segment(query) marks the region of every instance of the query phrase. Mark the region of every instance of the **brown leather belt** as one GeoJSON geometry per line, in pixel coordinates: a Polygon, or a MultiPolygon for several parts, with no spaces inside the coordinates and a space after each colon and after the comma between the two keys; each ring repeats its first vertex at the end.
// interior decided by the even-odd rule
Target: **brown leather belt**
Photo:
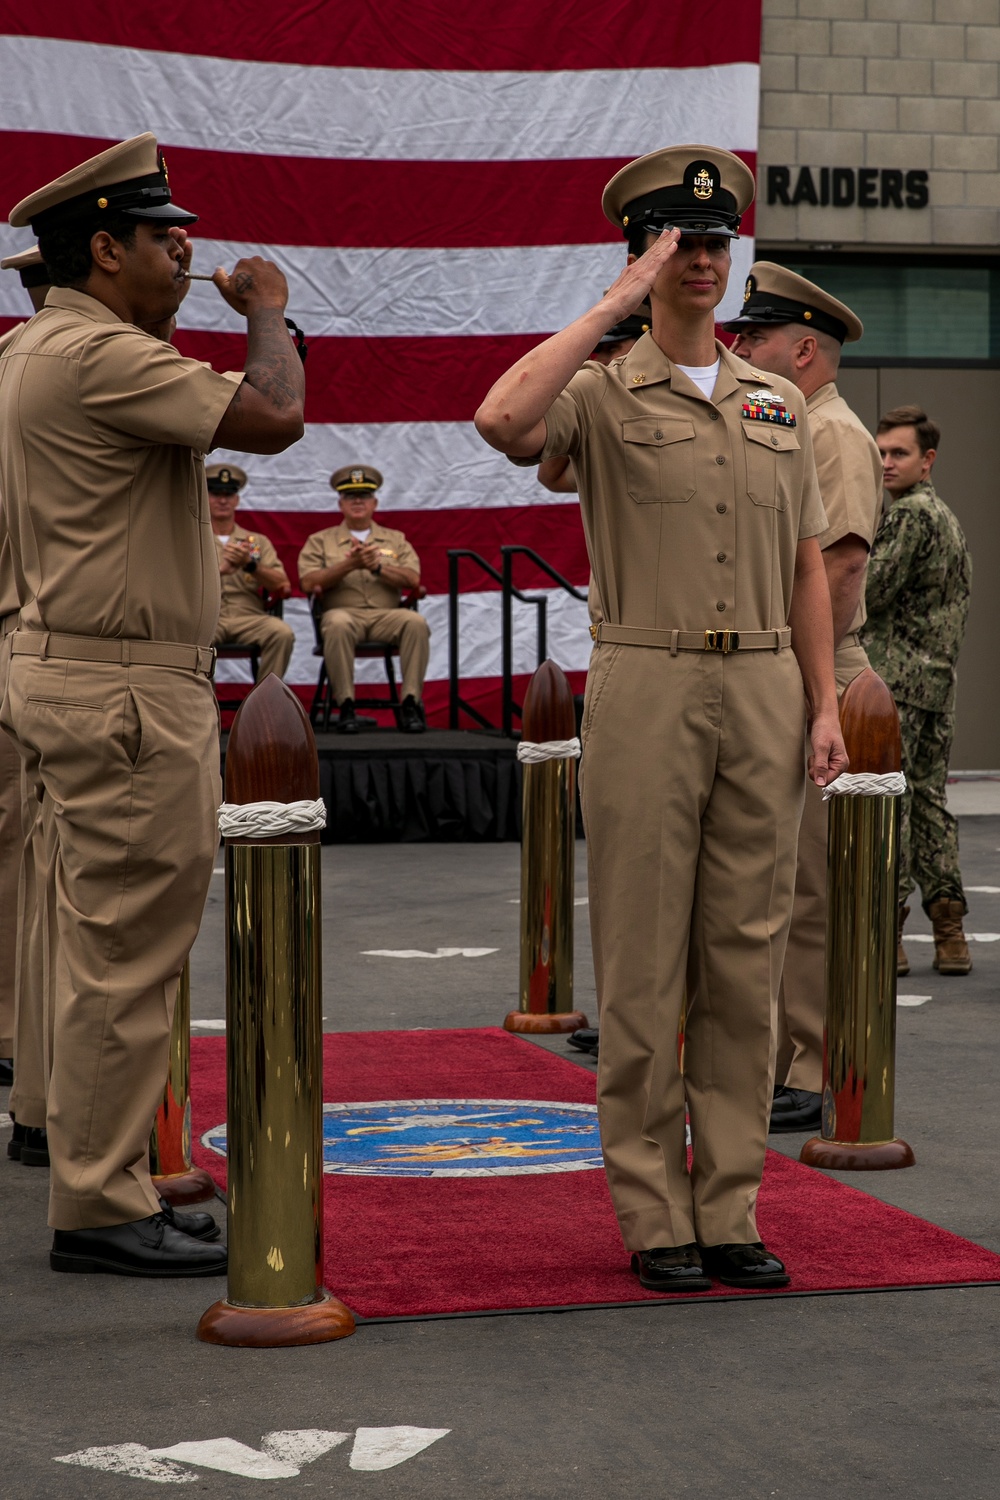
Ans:
{"type": "Polygon", "coordinates": [[[58,659],[87,662],[99,662],[119,665],[164,666],[182,669],[214,679],[216,653],[214,647],[133,639],[92,637],[18,630],[15,634],[11,647],[13,655],[30,655],[45,659],[58,659]]]}
{"type": "Polygon", "coordinates": [[[710,651],[729,654],[739,651],[766,650],[776,651],[790,647],[792,630],[788,627],[763,631],[708,630],[696,631],[646,629],[601,623],[591,627],[592,638],[599,644],[603,643],[669,649],[673,655],[678,651],[710,651]]]}

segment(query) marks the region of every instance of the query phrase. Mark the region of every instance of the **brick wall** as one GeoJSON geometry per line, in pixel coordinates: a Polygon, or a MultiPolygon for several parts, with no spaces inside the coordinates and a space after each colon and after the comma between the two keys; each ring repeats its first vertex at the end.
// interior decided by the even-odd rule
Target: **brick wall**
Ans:
{"type": "MultiPolygon", "coordinates": [[[[1000,0],[763,0],[763,27],[757,237],[764,241],[887,245],[900,244],[996,248],[1000,241],[1000,98],[1000,0]],[[794,196],[799,166],[928,171],[929,206],[918,209],[891,206],[897,178],[867,176],[868,194],[888,192],[889,206],[873,208],[767,204],[767,166],[791,166],[790,196],[794,196]]],[[[818,191],[819,171],[812,173],[818,191]]]]}

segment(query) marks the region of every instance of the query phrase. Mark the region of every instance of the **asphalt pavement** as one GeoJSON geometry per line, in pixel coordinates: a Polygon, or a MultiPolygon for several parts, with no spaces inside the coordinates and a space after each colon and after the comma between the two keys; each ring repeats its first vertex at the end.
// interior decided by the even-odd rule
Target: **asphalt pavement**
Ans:
{"type": "MultiPolygon", "coordinates": [[[[180,1482],[212,1500],[263,1493],[413,1500],[554,1500],[567,1495],[583,1500],[752,1500],[996,1498],[1000,1396],[1000,1288],[841,1295],[368,1325],[334,1345],[275,1351],[224,1350],[197,1343],[194,1326],[224,1281],[154,1282],[51,1274],[47,1267],[46,1174],[0,1156],[0,1406],[3,1434],[0,1500],[129,1500],[180,1482]],[[116,1450],[119,1472],[55,1460],[95,1448],[116,1450]]],[[[323,848],[324,1025],[327,1031],[497,1025],[517,1001],[519,850],[515,845],[378,845],[323,848]],[[436,956],[394,958],[399,949],[436,956]]],[[[932,971],[930,942],[910,941],[912,973],[900,986],[896,1126],[916,1152],[916,1168],[851,1176],[852,1184],[1000,1252],[996,1063],[1000,1038],[1000,786],[963,783],[961,832],[975,966],[968,978],[943,979],[932,971]]],[[[194,1034],[218,1034],[224,1015],[223,880],[216,875],[192,963],[194,1034]]],[[[576,1003],[594,1018],[583,845],[578,848],[576,1003]]],[[[795,1156],[804,1138],[783,1136],[771,1144],[795,1156]]],[[[543,1044],[592,1069],[558,1038],[543,1044]]],[[[930,934],[922,913],[909,924],[914,939],[930,934]]],[[[573,1224],[566,1224],[566,1261],[574,1255],[573,1224]]],[[[0,1148],[10,1131],[0,1118],[0,1148]]]]}

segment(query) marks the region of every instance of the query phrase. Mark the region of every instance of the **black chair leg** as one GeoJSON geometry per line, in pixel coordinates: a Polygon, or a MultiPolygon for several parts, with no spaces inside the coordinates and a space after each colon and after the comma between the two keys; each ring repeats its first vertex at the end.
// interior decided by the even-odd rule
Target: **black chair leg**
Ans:
{"type": "Polygon", "coordinates": [[[391,649],[387,648],[384,656],[388,686],[389,702],[397,730],[401,728],[401,702],[397,686],[397,681],[394,669],[393,654],[391,649]]]}

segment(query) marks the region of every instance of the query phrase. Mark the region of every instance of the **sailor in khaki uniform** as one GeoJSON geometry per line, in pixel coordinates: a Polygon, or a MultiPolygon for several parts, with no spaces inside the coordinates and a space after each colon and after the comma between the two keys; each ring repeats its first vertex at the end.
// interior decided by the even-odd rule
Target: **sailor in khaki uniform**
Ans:
{"type": "Polygon", "coordinates": [[[354,708],[354,646],[363,641],[377,641],[398,646],[403,681],[400,727],[404,732],[419,733],[426,729],[421,696],[429,658],[430,629],[425,618],[415,610],[401,608],[401,590],[416,588],[420,579],[419,557],[402,532],[383,527],[373,518],[383,477],[373,466],[349,465],[331,475],[331,487],[339,494],[344,517],[340,524],[309,536],[299,555],[298,568],[302,591],[321,599],[321,628],[325,660],[334,699],[339,705],[338,732],[354,733],[359,727],[354,708]]]}
{"type": "Polygon", "coordinates": [[[177,980],[199,924],[217,845],[216,813],[221,794],[211,640],[219,611],[219,576],[208,517],[202,454],[215,446],[280,452],[302,433],[303,376],[282,317],[288,289],[278,268],[254,256],[213,277],[225,300],[248,319],[251,340],[244,372],[220,375],[139,328],[171,320],[185,285],[188,213],[171,203],[166,171],[150,133],[106,150],[25,199],[9,215],[14,228],[32,224],[53,285],[44,305],[0,357],[0,480],[20,610],[0,718],[54,808],[56,909],[60,959],[55,981],[53,1053],[48,1099],[53,1269],[152,1276],[220,1274],[226,1253],[175,1228],[163,1214],[149,1175],[147,1141],[163,1085],[177,980]]]}
{"type": "Polygon", "coordinates": [[[822,784],[847,768],[833,682],[830,604],[817,538],[825,529],[803,400],[795,388],[734,357],[714,339],[714,316],[730,275],[729,244],[753,195],[753,177],[736,157],[711,147],[686,146],[654,153],[622,168],[605,189],[603,210],[629,239],[629,265],[598,305],[525,356],[495,385],[475,416],[481,434],[519,463],[570,454],[579,485],[588,548],[604,611],[586,689],[582,791],[589,855],[591,916],[600,1013],[599,1110],[607,1177],[622,1233],[643,1285],[664,1290],[707,1290],[707,1272],[742,1288],[784,1285],[789,1280],[779,1259],[760,1243],[755,1217],[773,1081],[773,1019],[793,896],[796,839],[805,781],[801,738],[808,711],[812,740],[811,775],[822,784]],[[649,294],[654,326],[621,362],[579,365],[603,333],[649,294]],[[685,1072],[679,1071],[676,1035],[686,991],[685,1072]],[[690,1114],[694,1163],[686,1168],[685,1107],[690,1114]]]}
{"type": "Polygon", "coordinates": [[[250,533],[235,520],[239,493],[247,483],[247,474],[236,465],[220,464],[206,468],[210,513],[220,571],[222,600],[214,644],[256,645],[260,647],[259,680],[271,673],[283,678],[294,647],[295,633],[289,625],[267,612],[261,590],[281,599],[290,597],[291,585],[271,541],[258,532],[250,533]]]}
{"type": "MultiPolygon", "coordinates": [[[[843,344],[861,339],[864,326],[851,309],[816,285],[784,267],[761,261],[752,266],[746,285],[742,314],[725,327],[738,335],[732,351],[760,368],[794,382],[805,398],[827,528],[818,538],[832,598],[837,697],[869,663],[857,635],[865,620],[864,589],[869,550],[879,523],[882,505],[882,461],[874,439],[837,391],[835,383],[843,344]]],[[[771,1123],[772,1132],[810,1131],[820,1129],[826,984],[825,980],[827,809],[818,786],[808,786],[800,827],[794,909],[779,995],[776,1088],[771,1123]]]]}
{"type": "MultiPolygon", "coordinates": [[[[16,1069],[8,1107],[15,1122],[7,1155],[28,1165],[48,1166],[45,1099],[48,1073],[42,944],[47,940],[47,918],[55,915],[51,880],[47,878],[54,852],[53,829],[50,808],[44,805],[40,786],[31,786],[12,738],[0,731],[0,1059],[15,1059],[16,1069]]],[[[10,637],[17,624],[19,604],[9,543],[0,499],[0,703],[6,687],[10,637]]],[[[36,246],[1,260],[0,269],[17,271],[35,312],[42,307],[49,288],[48,273],[36,246]]],[[[22,324],[0,337],[0,353],[12,341],[22,324]]],[[[5,1080],[0,1060],[0,1083],[5,1080]]]]}

